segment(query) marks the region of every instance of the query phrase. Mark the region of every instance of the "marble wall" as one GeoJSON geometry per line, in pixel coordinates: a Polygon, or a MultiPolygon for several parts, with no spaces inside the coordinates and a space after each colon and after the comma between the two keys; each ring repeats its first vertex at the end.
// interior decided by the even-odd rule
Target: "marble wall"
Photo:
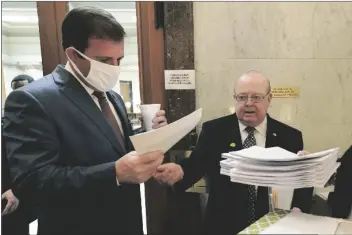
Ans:
{"type": "Polygon", "coordinates": [[[305,149],[309,151],[316,151],[338,146],[344,151],[352,144],[352,2],[194,2],[195,67],[196,71],[196,106],[203,108],[203,121],[234,113],[233,86],[238,77],[247,70],[260,70],[271,80],[272,87],[300,87],[300,98],[274,98],[269,111],[271,116],[303,131],[305,149]]]}

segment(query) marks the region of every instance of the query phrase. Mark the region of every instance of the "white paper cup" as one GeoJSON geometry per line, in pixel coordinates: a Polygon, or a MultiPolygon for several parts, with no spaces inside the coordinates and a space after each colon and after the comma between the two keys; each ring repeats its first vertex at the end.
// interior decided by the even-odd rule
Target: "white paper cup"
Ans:
{"type": "Polygon", "coordinates": [[[152,125],[153,125],[152,121],[158,111],[160,111],[161,104],[145,104],[144,105],[140,105],[140,108],[143,120],[144,126],[146,131],[148,131],[152,130],[152,125]]]}

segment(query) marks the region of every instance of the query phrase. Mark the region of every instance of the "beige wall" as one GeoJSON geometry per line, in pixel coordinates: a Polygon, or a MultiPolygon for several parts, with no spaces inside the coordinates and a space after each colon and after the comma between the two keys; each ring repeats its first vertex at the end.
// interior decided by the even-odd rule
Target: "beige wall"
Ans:
{"type": "Polygon", "coordinates": [[[244,72],[251,69],[263,71],[270,79],[273,86],[295,86],[300,88],[301,93],[300,98],[286,98],[274,99],[269,111],[271,116],[303,131],[305,147],[308,151],[315,151],[338,146],[344,151],[352,142],[352,3],[346,2],[337,3],[325,2],[194,2],[194,9],[196,92],[197,107],[203,107],[203,121],[219,117],[233,112],[233,85],[237,78],[244,72]]]}

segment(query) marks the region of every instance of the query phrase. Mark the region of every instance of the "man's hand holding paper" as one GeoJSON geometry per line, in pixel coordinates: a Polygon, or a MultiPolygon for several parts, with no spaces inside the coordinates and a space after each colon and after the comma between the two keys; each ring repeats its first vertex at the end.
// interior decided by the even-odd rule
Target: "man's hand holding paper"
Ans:
{"type": "Polygon", "coordinates": [[[158,167],[157,170],[156,175],[155,173],[154,178],[159,182],[165,184],[172,185],[174,184],[183,178],[184,173],[180,165],[173,163],[167,163],[158,167]]]}
{"type": "Polygon", "coordinates": [[[116,175],[119,183],[138,183],[136,184],[142,183],[148,180],[156,171],[157,167],[161,165],[163,161],[164,157],[163,153],[160,151],[151,152],[143,155],[139,155],[134,151],[127,154],[115,163],[116,175]]]}

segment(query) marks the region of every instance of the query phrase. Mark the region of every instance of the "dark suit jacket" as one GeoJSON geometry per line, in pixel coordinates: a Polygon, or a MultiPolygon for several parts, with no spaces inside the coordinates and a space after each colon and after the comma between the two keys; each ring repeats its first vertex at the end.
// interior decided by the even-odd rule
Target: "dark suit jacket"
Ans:
{"type": "MultiPolygon", "coordinates": [[[[34,206],[31,200],[30,195],[25,195],[27,196],[21,198],[18,208],[13,212],[9,214],[2,216],[3,224],[3,230],[4,234],[15,234],[15,229],[21,229],[20,226],[21,226],[23,230],[28,230],[29,226],[29,223],[33,222],[37,218],[34,206]],[[13,226],[14,223],[16,227],[13,226]]],[[[1,192],[2,194],[8,190],[12,188],[12,182],[10,174],[10,170],[8,161],[7,156],[5,139],[2,135],[1,144],[1,170],[2,168],[1,175],[1,188],[2,186],[1,192]]],[[[2,201],[2,207],[1,211],[3,211],[6,206],[8,202],[5,198],[2,201]]],[[[2,117],[1,121],[2,125],[1,128],[3,134],[3,122],[4,118],[2,117]]],[[[17,197],[19,196],[15,195],[17,197]]]]}
{"type": "Polygon", "coordinates": [[[341,164],[336,173],[335,186],[334,192],[329,194],[329,203],[331,207],[332,211],[332,216],[339,218],[347,218],[351,212],[352,206],[352,145],[344,154],[340,160],[341,164]]]}
{"type": "MultiPolygon", "coordinates": [[[[1,182],[1,194],[2,194],[8,190],[11,189],[11,181],[10,174],[8,166],[8,161],[6,155],[6,150],[4,138],[2,138],[1,141],[1,182]]],[[[3,133],[3,116],[1,119],[1,133],[3,133]]]]}
{"type": "MultiPolygon", "coordinates": [[[[185,190],[195,183],[206,174],[209,186],[209,196],[206,210],[205,221],[205,234],[211,234],[232,235],[239,232],[248,226],[247,221],[247,208],[248,192],[247,185],[231,182],[229,177],[220,174],[220,168],[221,154],[226,152],[239,150],[243,148],[241,138],[238,122],[236,115],[231,115],[204,123],[198,142],[194,150],[188,159],[184,159],[181,163],[184,173],[184,178],[175,185],[175,190],[185,190]],[[233,142],[237,144],[234,148],[229,146],[233,142]]],[[[295,153],[303,149],[303,142],[301,132],[295,129],[273,119],[268,116],[267,121],[266,147],[278,146],[295,153]]],[[[298,207],[305,212],[309,212],[311,203],[313,188],[303,189],[295,190],[292,206],[298,207]]],[[[268,203],[268,189],[264,187],[259,187],[258,190],[257,210],[256,215],[260,217],[266,214],[269,208],[268,203]]]]}
{"type": "MultiPolygon", "coordinates": [[[[90,96],[75,78],[59,65],[54,72],[33,83],[13,92],[8,96],[5,107],[4,136],[6,140],[9,163],[12,165],[11,172],[13,179],[15,194],[20,196],[30,193],[35,195],[39,208],[38,216],[39,220],[38,234],[65,234],[143,234],[142,225],[140,192],[139,185],[129,184],[117,185],[115,175],[115,161],[125,154],[120,146],[112,129],[90,96]]],[[[114,106],[121,120],[126,139],[133,134],[132,130],[123,101],[119,95],[113,92],[107,92],[108,97],[114,106]]],[[[133,148],[130,141],[126,141],[126,148],[129,152],[133,148]]]]}

